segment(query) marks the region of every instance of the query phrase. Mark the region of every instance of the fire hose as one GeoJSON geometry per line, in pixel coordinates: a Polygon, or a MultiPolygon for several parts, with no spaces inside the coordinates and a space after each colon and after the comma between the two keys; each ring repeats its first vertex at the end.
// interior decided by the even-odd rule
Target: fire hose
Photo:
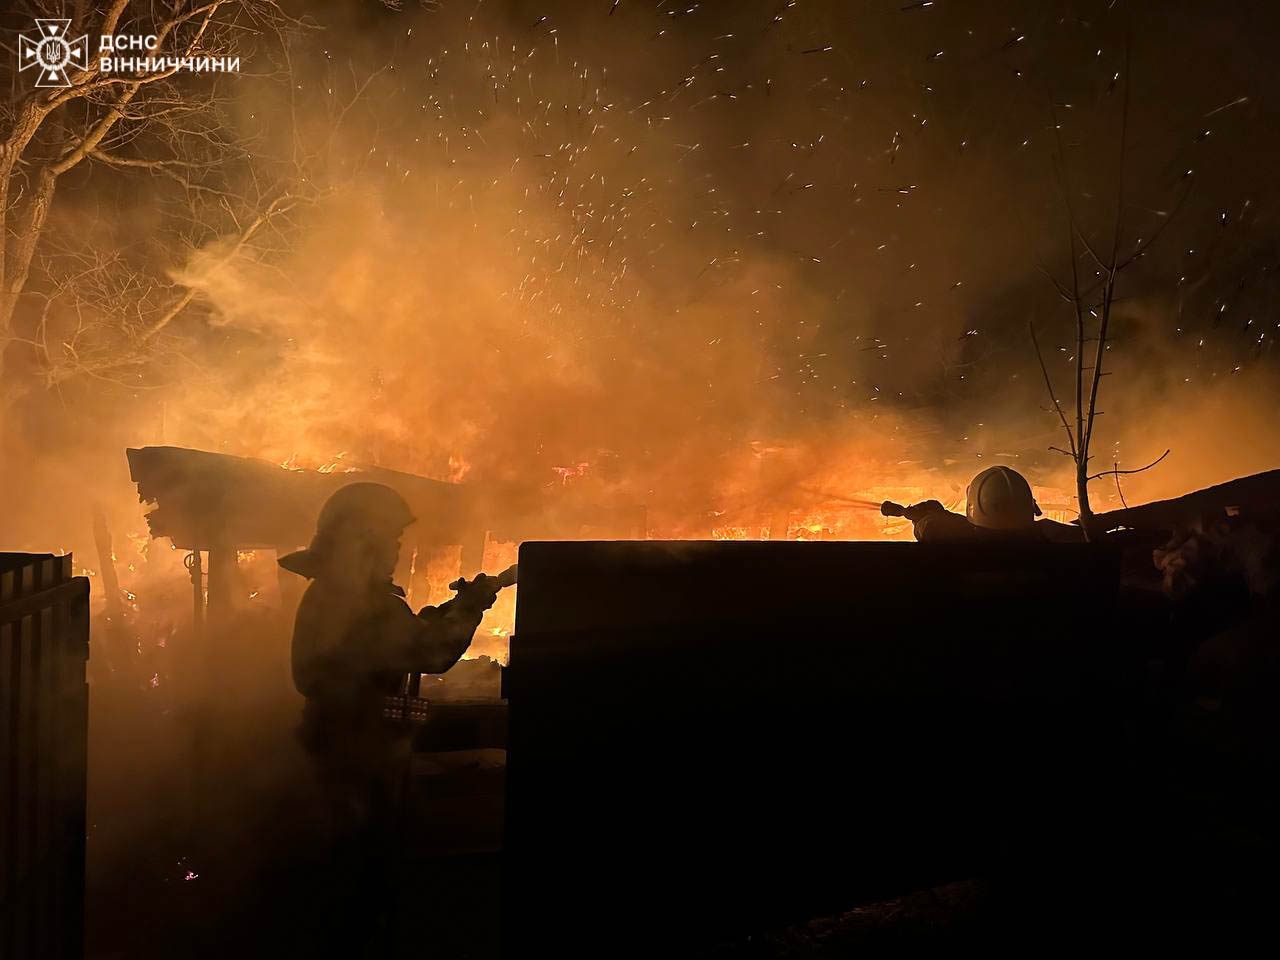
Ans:
{"type": "Polygon", "coordinates": [[[915,522],[932,513],[944,513],[948,510],[943,504],[936,500],[929,500],[915,504],[903,505],[887,500],[880,505],[880,512],[886,517],[902,517],[915,522]]]}

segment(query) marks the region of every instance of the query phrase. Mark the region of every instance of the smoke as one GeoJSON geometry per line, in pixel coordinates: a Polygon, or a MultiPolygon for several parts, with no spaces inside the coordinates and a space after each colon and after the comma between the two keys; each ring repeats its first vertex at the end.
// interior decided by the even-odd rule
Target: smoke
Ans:
{"type": "MultiPolygon", "coordinates": [[[[966,458],[933,442],[944,430],[934,409],[892,410],[907,392],[891,389],[963,359],[960,338],[911,336],[930,321],[891,319],[906,335],[889,337],[873,295],[827,286],[819,255],[846,242],[794,172],[752,149],[733,153],[738,130],[686,95],[688,77],[713,80],[720,54],[695,56],[688,43],[650,59],[635,56],[634,32],[612,34],[606,50],[571,46],[555,25],[532,29],[482,11],[480,18],[430,17],[433,40],[395,58],[409,79],[378,75],[349,112],[332,166],[345,172],[333,192],[303,216],[297,244],[283,262],[265,264],[212,247],[199,252],[183,274],[223,328],[250,336],[254,346],[228,374],[175,387],[166,428],[169,441],[315,465],[339,458],[447,477],[462,463],[468,478],[550,484],[569,470],[597,487],[601,499],[645,503],[671,534],[707,535],[712,511],[798,509],[815,498],[799,486],[838,490],[894,482],[892,465],[966,458]],[[794,249],[798,224],[810,224],[815,235],[794,249]],[[747,170],[724,169],[741,155],[747,170]]],[[[768,40],[735,68],[744,96],[761,96],[756,69],[774,55],[768,40]]],[[[840,154],[814,132],[803,165],[816,172],[840,154]]],[[[386,50],[362,41],[344,53],[369,69],[386,50]]],[[[878,266],[855,257],[854,270],[876,275],[878,266]]],[[[764,127],[795,104],[756,117],[764,127]]]]}
{"type": "MultiPolygon", "coordinates": [[[[249,336],[244,366],[174,389],[169,440],[304,463],[371,462],[428,475],[552,484],[569,474],[597,486],[600,498],[645,503],[674,533],[707,535],[715,513],[818,509],[813,490],[962,488],[965,477],[996,458],[1022,466],[1041,485],[1069,491],[1069,471],[1046,447],[1062,442],[1025,333],[1026,315],[1049,316],[1048,349],[1069,341],[1049,283],[1035,278],[1026,238],[1057,268],[1052,239],[1062,220],[1047,153],[1018,154],[1011,130],[954,102],[991,86],[1008,65],[967,62],[969,88],[913,89],[916,65],[885,88],[889,61],[873,36],[848,35],[834,12],[776,27],[752,9],[665,35],[637,33],[649,14],[619,11],[619,20],[563,10],[542,18],[484,6],[363,23],[353,38],[325,37],[325,69],[305,82],[328,85],[303,125],[320,129],[347,95],[341,128],[329,131],[333,190],[303,216],[298,242],[281,262],[225,257],[216,246],[197,253],[184,274],[221,326],[249,336]],[[360,94],[330,64],[346,60],[356,77],[390,63],[360,94]],[[879,81],[871,93],[852,82],[851,61],[879,81]],[[841,39],[840,57],[817,41],[823,29],[841,39]],[[1007,226],[987,216],[998,203],[1013,204],[1007,226]]],[[[1116,347],[1117,371],[1105,384],[1107,456],[1119,442],[1124,467],[1145,456],[1146,424],[1170,423],[1168,445],[1184,449],[1151,475],[1127,481],[1136,497],[1163,475],[1166,489],[1231,476],[1264,459],[1242,409],[1229,446],[1185,397],[1205,391],[1208,403],[1240,403],[1273,377],[1260,369],[1238,393],[1215,386],[1229,368],[1178,379],[1187,351],[1169,334],[1171,306],[1160,300],[1155,320],[1116,347]]],[[[1077,130],[1089,133],[1080,179],[1107,181],[1111,112],[1104,102],[1077,130]]],[[[1133,189],[1142,201],[1173,198],[1164,172],[1133,189]]],[[[1171,145],[1182,132],[1165,130],[1138,150],[1137,168],[1171,145]]],[[[1095,214],[1107,204],[1085,192],[1081,213],[1095,214]]],[[[908,29],[895,43],[924,43],[908,29]]]]}
{"type": "MultiPolygon", "coordinates": [[[[1207,340],[1163,336],[1158,330],[1142,329],[1142,322],[1168,325],[1168,308],[1145,312],[1131,335],[1141,344],[1141,350],[1126,350],[1117,357],[1116,373],[1100,407],[1106,411],[1105,423],[1100,421],[1096,471],[1108,469],[1117,461],[1121,469],[1135,469],[1169,451],[1168,457],[1149,471],[1121,478],[1125,499],[1131,504],[1170,497],[1230,479],[1277,468],[1280,463],[1280,438],[1272,425],[1272,412],[1280,401],[1280,384],[1273,370],[1258,364],[1233,363],[1230,358],[1218,357],[1207,340]]],[[[1109,505],[1120,506],[1113,480],[1094,482],[1109,505]]]]}
{"type": "MultiPolygon", "coordinates": [[[[1103,229],[1114,189],[1115,68],[1123,63],[1123,24],[1106,18],[1019,27],[1019,5],[995,8],[971,23],[947,5],[925,11],[739,6],[718,12],[485,3],[428,10],[331,9],[296,51],[294,89],[245,76],[231,117],[268,150],[303,157],[307,198],[269,251],[223,239],[200,243],[171,275],[196,298],[171,331],[186,348],[165,354],[145,390],[86,381],[61,387],[59,405],[30,414],[31,470],[73,498],[77,476],[103,476],[114,526],[136,530],[138,512],[125,508],[121,446],[161,441],[309,466],[370,463],[447,479],[588,487],[598,501],[646,504],[654,534],[757,535],[791,514],[836,536],[904,536],[906,529],[840,506],[838,497],[933,496],[953,502],[971,474],[994,461],[1017,465],[1065,515],[1073,510],[1068,464],[1046,448],[1063,442],[1025,331],[1034,317],[1063,400],[1072,354],[1068,313],[1038,269],[1065,270],[1064,215],[1051,154],[1067,149],[1077,214],[1103,229]],[[1059,137],[1047,127],[1046,89],[1059,104],[1059,137]]],[[[1202,299],[1175,303],[1168,293],[1182,271],[1194,282],[1206,248],[1224,262],[1222,210],[1245,211],[1240,244],[1261,240],[1263,188],[1228,178],[1229,141],[1256,132],[1241,106],[1216,114],[1207,139],[1198,118],[1235,97],[1231,76],[1172,77],[1173,52],[1198,49],[1199,15],[1179,9],[1138,32],[1127,232],[1137,235],[1160,224],[1177,198],[1185,161],[1213,180],[1196,191],[1133,284],[1132,322],[1110,353],[1096,456],[1130,468],[1175,448],[1156,470],[1124,481],[1130,501],[1268,466],[1267,425],[1251,415],[1275,379],[1232,328],[1209,327],[1202,299]]],[[[66,217],[92,222],[97,200],[92,185],[62,198],[66,217]]],[[[123,222],[139,228],[156,221],[143,205],[123,222]]]]}

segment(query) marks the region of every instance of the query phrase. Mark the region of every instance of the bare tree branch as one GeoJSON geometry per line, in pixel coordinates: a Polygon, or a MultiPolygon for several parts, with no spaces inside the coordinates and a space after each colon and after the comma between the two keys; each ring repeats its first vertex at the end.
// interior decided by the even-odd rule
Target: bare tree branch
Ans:
{"type": "MultiPolygon", "coordinates": [[[[51,388],[77,375],[107,380],[126,370],[131,389],[140,370],[171,354],[178,339],[162,333],[196,295],[170,279],[187,257],[231,235],[225,257],[238,256],[252,243],[256,259],[286,250],[289,239],[276,223],[301,199],[317,197],[316,176],[307,176],[297,163],[280,156],[240,128],[227,80],[212,74],[190,74],[175,67],[108,76],[97,57],[71,76],[71,87],[51,90],[12,83],[7,103],[0,94],[0,362],[9,343],[32,350],[33,376],[51,388]],[[58,204],[58,180],[88,159],[118,178],[156,178],[145,196],[161,226],[120,246],[114,238],[128,226],[107,218],[59,220],[52,215],[58,204]],[[19,319],[18,304],[24,298],[41,309],[19,319]]],[[[262,55],[269,64],[287,63],[291,33],[308,25],[284,13],[275,0],[183,0],[73,0],[76,29],[90,36],[153,35],[146,59],[167,64],[206,53],[244,57],[262,55]]],[[[13,368],[0,363],[0,405],[16,387],[13,368]]],[[[63,16],[52,0],[31,4],[36,16],[63,16]]],[[[288,80],[278,69],[265,77],[288,80]]]]}
{"type": "Polygon", "coordinates": [[[1076,439],[1062,410],[1053,387],[1052,380],[1048,372],[1034,327],[1034,322],[1029,321],[1028,327],[1035,349],[1036,354],[1052,404],[1059,417],[1068,439],[1071,450],[1068,456],[1076,457],[1076,439]]]}
{"type": "MultiPolygon", "coordinates": [[[[274,217],[286,212],[301,202],[301,198],[290,194],[284,194],[273,201],[243,229],[233,245],[219,260],[223,263],[230,261],[243,249],[258,231],[274,217]]],[[[169,325],[191,302],[195,295],[195,289],[188,288],[143,334],[143,340],[149,340],[169,325]]]]}
{"type": "Polygon", "coordinates": [[[1118,462],[1113,462],[1113,466],[1115,470],[1115,474],[1114,479],[1117,492],[1123,506],[1126,510],[1128,507],[1127,501],[1124,496],[1119,477],[1118,466],[1118,462]]]}
{"type": "MultiPolygon", "coordinates": [[[[1146,253],[1174,218],[1168,216],[1144,245],[1140,240],[1134,252],[1122,257],[1125,214],[1126,178],[1131,92],[1132,36],[1126,38],[1123,69],[1124,82],[1114,174],[1115,196],[1113,216],[1110,225],[1110,249],[1105,259],[1092,243],[1076,214],[1056,110],[1050,98],[1057,149],[1054,158],[1055,173],[1067,214],[1071,284],[1069,289],[1045,270],[1060,298],[1071,305],[1075,323],[1075,431],[1071,430],[1059,405],[1033,325],[1030,333],[1049,396],[1072,443],[1069,451],[1056,446],[1050,448],[1073,458],[1081,526],[1087,538],[1091,533],[1088,482],[1110,475],[1117,476],[1117,488],[1123,502],[1118,480],[1119,475],[1142,472],[1158,464],[1165,456],[1137,470],[1121,471],[1116,463],[1113,470],[1091,475],[1088,470],[1097,419],[1105,414],[1098,407],[1100,384],[1112,371],[1103,369],[1106,352],[1114,339],[1111,328],[1114,309],[1121,298],[1117,294],[1121,272],[1146,253]],[[1098,279],[1082,290],[1079,263],[1079,249],[1094,263],[1098,279]],[[1085,344],[1094,343],[1092,364],[1085,363],[1085,344]],[[1089,331],[1090,317],[1097,322],[1096,331],[1089,331]],[[1086,390],[1085,373],[1090,374],[1086,390]]],[[[1180,195],[1173,213],[1179,211],[1189,192],[1189,188],[1180,195]]]]}
{"type": "Polygon", "coordinates": [[[1144,472],[1152,468],[1165,459],[1172,450],[1166,449],[1161,455],[1150,463],[1142,467],[1128,470],[1121,470],[1117,467],[1112,470],[1091,475],[1087,478],[1091,481],[1106,476],[1113,476],[1130,475],[1144,472]]]}

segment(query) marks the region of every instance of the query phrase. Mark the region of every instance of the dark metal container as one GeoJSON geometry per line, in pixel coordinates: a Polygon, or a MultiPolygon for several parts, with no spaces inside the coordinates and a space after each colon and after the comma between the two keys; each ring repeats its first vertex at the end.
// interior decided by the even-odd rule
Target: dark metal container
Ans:
{"type": "Polygon", "coordinates": [[[1115,722],[1105,677],[1112,672],[1118,556],[1095,544],[642,542],[527,542],[521,549],[516,625],[503,684],[509,707],[506,825],[506,938],[510,954],[673,955],[769,925],[845,909],[859,901],[958,878],[1071,869],[1089,855],[1105,812],[1115,722]]]}

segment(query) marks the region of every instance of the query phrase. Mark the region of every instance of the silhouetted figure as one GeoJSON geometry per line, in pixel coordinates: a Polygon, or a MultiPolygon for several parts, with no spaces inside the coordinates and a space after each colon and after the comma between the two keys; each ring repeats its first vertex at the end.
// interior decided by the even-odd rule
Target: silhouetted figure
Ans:
{"type": "Polygon", "coordinates": [[[391,487],[363,481],[345,486],[332,495],[322,508],[310,547],[279,559],[280,566],[311,579],[297,611],[292,644],[292,667],[295,686],[306,698],[300,733],[302,744],[315,761],[332,817],[333,864],[361,897],[376,901],[388,866],[398,803],[404,786],[410,749],[408,728],[384,718],[386,698],[400,693],[408,673],[442,673],[456,663],[471,643],[475,629],[503,586],[514,581],[514,568],[500,578],[483,575],[451,585],[459,594],[445,603],[413,613],[393,579],[403,529],[415,520],[404,500],[391,487]]]}
{"type": "Polygon", "coordinates": [[[948,542],[974,540],[1017,540],[1062,542],[1083,540],[1083,533],[1077,528],[1047,520],[1036,522],[1042,512],[1035,500],[1028,482],[1020,473],[1006,466],[993,466],[976,475],[966,490],[966,512],[963,516],[949,511],[935,499],[905,507],[885,500],[880,511],[887,516],[902,516],[912,521],[915,538],[921,542],[948,542]]]}

